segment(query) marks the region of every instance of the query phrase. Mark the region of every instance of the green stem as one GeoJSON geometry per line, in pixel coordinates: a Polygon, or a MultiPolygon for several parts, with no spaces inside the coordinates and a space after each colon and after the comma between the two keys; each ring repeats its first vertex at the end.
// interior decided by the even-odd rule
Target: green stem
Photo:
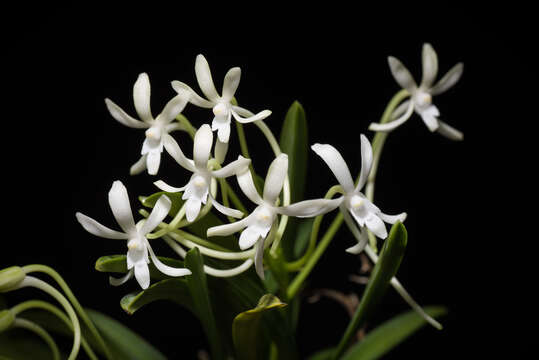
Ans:
{"type": "Polygon", "coordinates": [[[179,114],[176,118],[177,121],[185,127],[185,131],[189,134],[192,139],[193,139],[197,130],[196,128],[192,126],[192,125],[189,121],[183,114],[179,114]]]}
{"type": "MultiPolygon", "coordinates": [[[[69,319],[60,309],[55,306],[44,301],[38,300],[31,300],[15,305],[11,310],[15,316],[24,311],[31,309],[40,309],[45,310],[51,313],[57,317],[73,332],[73,325],[69,319]]],[[[81,333],[81,343],[83,348],[88,356],[92,360],[99,360],[95,354],[81,333]]]]}
{"type": "Polygon", "coordinates": [[[64,292],[83,322],[88,328],[90,332],[101,348],[107,359],[112,360],[113,356],[108,347],[93,323],[88,316],[67,284],[57,271],[48,266],[37,264],[24,266],[23,269],[27,274],[33,272],[41,272],[46,274],[53,278],[64,292]]]}
{"type": "Polygon", "coordinates": [[[343,216],[340,212],[335,218],[326,232],[319,243],[317,247],[302,269],[294,279],[287,290],[287,298],[290,300],[295,297],[304,281],[308,276],[330,243],[336,233],[340,227],[343,221],[343,216]]]}
{"type": "MultiPolygon", "coordinates": [[[[79,321],[73,308],[67,300],[60,292],[50,285],[43,281],[37,278],[27,275],[23,281],[17,285],[15,289],[19,288],[28,287],[34,287],[39,289],[47,293],[53,297],[63,306],[71,321],[73,325],[74,333],[74,338],[72,350],[68,359],[68,360],[72,360],[76,359],[79,351],[80,345],[80,341],[81,333],[79,321]]],[[[24,270],[27,267],[23,267],[24,270]]]]}
{"type": "Polygon", "coordinates": [[[28,320],[20,318],[16,318],[13,323],[13,326],[25,329],[31,331],[40,337],[46,342],[50,349],[53,355],[53,360],[60,360],[60,353],[57,345],[54,340],[47,331],[40,326],[28,320]]]}
{"type": "MultiPolygon", "coordinates": [[[[366,197],[372,202],[374,197],[375,182],[379,164],[381,155],[386,139],[390,132],[377,132],[372,142],[373,156],[373,160],[371,170],[367,181],[365,193],[366,197]]],[[[380,122],[381,124],[389,122],[391,120],[391,116],[396,107],[405,99],[410,96],[409,92],[407,90],[403,89],[393,96],[383,113],[380,122]]],[[[368,231],[369,243],[372,249],[377,253],[377,241],[375,236],[372,232],[368,231]]]]}
{"type": "MultiPolygon", "coordinates": [[[[297,271],[301,269],[301,268],[310,257],[315,249],[319,231],[321,223],[325,215],[320,215],[315,218],[312,227],[308,247],[303,256],[295,261],[291,262],[284,262],[285,269],[289,272],[297,271]]],[[[327,199],[331,199],[334,195],[338,193],[342,193],[342,187],[339,185],[335,185],[329,189],[324,198],[327,199]]]]}

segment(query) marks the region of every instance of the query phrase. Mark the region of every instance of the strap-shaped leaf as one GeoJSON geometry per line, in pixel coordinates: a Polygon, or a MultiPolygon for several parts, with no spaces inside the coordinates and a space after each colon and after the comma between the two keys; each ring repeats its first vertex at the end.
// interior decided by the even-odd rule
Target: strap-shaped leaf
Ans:
{"type": "Polygon", "coordinates": [[[121,307],[129,314],[132,314],[143,306],[157,300],[170,300],[185,307],[194,313],[194,306],[187,286],[187,282],[185,279],[175,278],[160,281],[152,285],[147,289],[139,292],[135,292],[125,295],[120,302],[121,307]]]}
{"type": "MultiPolygon", "coordinates": [[[[96,261],[95,268],[96,270],[101,272],[126,273],[127,269],[126,255],[110,255],[101,257],[96,261]]],[[[151,279],[158,280],[168,279],[172,278],[156,269],[152,262],[149,265],[151,279]]],[[[163,257],[158,257],[163,263],[172,267],[180,268],[184,267],[184,261],[163,257]]]]}
{"type": "Polygon", "coordinates": [[[166,359],[166,357],[140,336],[119,322],[102,313],[90,309],[86,309],[89,316],[94,323],[108,345],[115,359],[131,359],[135,360],[152,359],[166,359]]]}
{"type": "Polygon", "coordinates": [[[407,233],[403,224],[397,221],[393,226],[388,237],[385,241],[379,259],[374,268],[359,305],[334,355],[336,359],[345,351],[348,344],[353,335],[375,309],[380,302],[384,294],[390,283],[391,278],[395,276],[402,260],[407,242],[407,233]]]}
{"type": "MultiPolygon", "coordinates": [[[[355,345],[343,356],[342,360],[373,360],[381,357],[428,323],[418,314],[414,310],[410,310],[387,321],[370,332],[367,335],[361,342],[355,345]]],[[[425,312],[433,317],[439,317],[447,314],[447,309],[440,306],[429,306],[424,308],[425,312]]]]}
{"type": "Polygon", "coordinates": [[[258,305],[254,308],[238,314],[234,320],[232,327],[232,334],[237,357],[239,359],[256,359],[263,358],[267,352],[269,341],[269,334],[264,334],[270,329],[264,328],[263,315],[277,308],[282,308],[287,305],[281,302],[277,297],[271,294],[266,294],[260,298],[258,305]]]}
{"type": "Polygon", "coordinates": [[[191,294],[194,310],[202,324],[210,344],[212,355],[212,359],[223,359],[225,355],[217,327],[213,309],[211,303],[207,284],[206,275],[203,268],[204,264],[199,249],[196,247],[187,252],[185,259],[185,266],[193,273],[186,276],[187,286],[191,294]]]}

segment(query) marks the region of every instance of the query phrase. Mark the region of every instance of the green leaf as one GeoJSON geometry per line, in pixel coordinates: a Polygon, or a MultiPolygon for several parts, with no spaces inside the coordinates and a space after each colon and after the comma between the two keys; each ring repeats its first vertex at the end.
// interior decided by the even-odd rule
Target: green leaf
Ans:
{"type": "MultiPolygon", "coordinates": [[[[368,333],[366,337],[359,343],[355,345],[343,356],[342,360],[372,360],[380,358],[396,346],[428,323],[419,315],[412,310],[395,317],[389,320],[368,333]]],[[[433,317],[439,317],[447,313],[447,309],[440,306],[430,306],[424,308],[425,312],[433,317]]]]}
{"type": "Polygon", "coordinates": [[[390,283],[391,278],[395,276],[402,260],[406,248],[407,240],[407,233],[403,224],[397,221],[393,226],[388,237],[385,241],[379,259],[372,272],[370,278],[359,305],[339,345],[335,354],[335,358],[338,358],[345,350],[350,340],[356,332],[359,327],[364,324],[369,315],[373,312],[381,300],[390,283]]]}
{"type": "Polygon", "coordinates": [[[234,320],[232,327],[232,334],[237,357],[239,359],[261,359],[268,352],[269,338],[262,332],[269,330],[263,326],[263,317],[265,313],[270,312],[275,309],[284,307],[287,305],[281,302],[278,298],[271,294],[266,294],[260,298],[258,305],[254,308],[238,314],[234,320]]]}
{"type": "Polygon", "coordinates": [[[169,300],[185,307],[189,310],[194,313],[194,306],[189,291],[186,280],[181,278],[173,278],[171,279],[163,280],[153,284],[145,290],[128,294],[123,297],[120,302],[121,306],[127,313],[131,315],[140,308],[145,305],[158,300],[169,300]]]}
{"type": "Polygon", "coordinates": [[[306,249],[310,239],[314,218],[309,218],[307,219],[298,219],[298,225],[296,229],[296,234],[294,243],[293,252],[294,258],[298,258],[303,255],[306,249]]]}
{"type": "Polygon", "coordinates": [[[330,348],[326,349],[319,351],[308,358],[310,360],[330,360],[335,350],[335,348],[330,348]]]}
{"type": "Polygon", "coordinates": [[[210,300],[207,284],[206,275],[203,268],[204,264],[199,249],[195,247],[187,252],[185,259],[185,264],[187,268],[191,270],[192,274],[185,277],[187,281],[187,286],[191,294],[195,312],[200,320],[207,336],[211,349],[213,359],[224,359],[224,353],[215,318],[213,309],[210,300]]]}
{"type": "MultiPolygon", "coordinates": [[[[110,255],[101,257],[96,261],[95,268],[98,271],[103,272],[126,273],[127,269],[126,255],[110,255]]],[[[170,278],[170,276],[164,274],[155,268],[154,263],[149,263],[150,277],[155,280],[161,280],[170,278]]],[[[179,260],[170,258],[162,257],[158,257],[163,263],[172,267],[180,268],[184,267],[184,262],[179,260]]]]}
{"type": "MultiPolygon", "coordinates": [[[[24,329],[18,329],[10,329],[0,334],[0,359],[8,359],[12,360],[19,359],[52,359],[52,352],[45,342],[38,336],[24,329]]],[[[61,353],[61,358],[66,359],[67,355],[61,353]]]]}
{"type": "Polygon", "coordinates": [[[280,147],[282,152],[288,154],[289,166],[288,170],[291,188],[291,201],[295,202],[303,199],[306,179],[308,155],[309,150],[308,143],[308,136],[307,123],[304,110],[302,106],[298,101],[294,101],[287,113],[282,128],[280,136],[280,147]]]}
{"type": "Polygon", "coordinates": [[[94,310],[86,309],[89,316],[94,323],[108,345],[113,355],[114,359],[124,360],[130,360],[161,359],[165,360],[167,358],[140,336],[119,322],[106,315],[94,310]]]}

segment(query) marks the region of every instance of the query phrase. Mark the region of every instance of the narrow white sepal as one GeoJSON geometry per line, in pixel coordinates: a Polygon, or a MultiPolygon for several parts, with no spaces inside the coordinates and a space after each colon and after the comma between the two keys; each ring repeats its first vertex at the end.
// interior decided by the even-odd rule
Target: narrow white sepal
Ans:
{"type": "Polygon", "coordinates": [[[263,280],[265,279],[265,275],[263,265],[264,245],[266,239],[262,238],[258,240],[258,241],[255,248],[255,254],[254,258],[255,268],[257,275],[263,280]]]}
{"type": "Polygon", "coordinates": [[[226,73],[223,84],[222,99],[228,102],[232,99],[239,85],[241,76],[241,68],[237,67],[232,68],[226,73]]]}
{"type": "Polygon", "coordinates": [[[354,191],[354,185],[352,177],[349,169],[347,165],[339,151],[331,145],[327,144],[319,144],[317,143],[311,146],[311,148],[314,152],[324,160],[328,166],[335,176],[340,185],[341,185],[346,193],[350,193],[354,191]]]}
{"type": "Polygon", "coordinates": [[[459,80],[462,75],[463,71],[463,63],[458,63],[445,74],[433,87],[429,89],[429,93],[434,96],[442,93],[446,91],[455,85],[459,80]]]}
{"type": "Polygon", "coordinates": [[[103,225],[91,218],[77,211],[76,216],[78,221],[85,230],[94,235],[100,237],[110,239],[128,239],[128,234],[124,233],[111,229],[103,225]]]}
{"type": "Polygon", "coordinates": [[[189,159],[185,156],[177,143],[172,136],[167,134],[163,136],[163,143],[166,150],[176,161],[179,165],[192,172],[196,171],[193,161],[189,159]]]}
{"type": "Polygon", "coordinates": [[[240,155],[239,154],[238,159],[228,164],[219,170],[215,170],[211,172],[212,177],[219,178],[225,178],[234,175],[242,173],[248,170],[249,165],[252,161],[240,155]]]}
{"type": "Polygon", "coordinates": [[[371,213],[366,217],[365,222],[365,226],[371,231],[378,237],[382,239],[385,239],[388,235],[386,227],[384,223],[379,217],[374,214],[371,213]]]}
{"type": "Polygon", "coordinates": [[[251,214],[243,219],[232,223],[211,227],[207,229],[207,237],[218,236],[227,236],[240,231],[251,224],[253,220],[253,215],[251,214]]]}
{"type": "Polygon", "coordinates": [[[264,203],[263,199],[260,196],[256,188],[250,171],[246,170],[244,172],[237,174],[236,178],[241,189],[244,194],[255,204],[260,205],[264,203]]]}
{"type": "Polygon", "coordinates": [[[314,217],[331,211],[338,207],[343,201],[345,197],[340,197],[335,199],[318,199],[306,200],[292,204],[287,206],[279,207],[274,208],[279,214],[303,218],[304,217],[314,217]]]}
{"type": "Polygon", "coordinates": [[[245,250],[252,247],[259,239],[261,237],[260,230],[255,226],[249,226],[241,233],[239,241],[239,246],[241,250],[245,250]]]}
{"type": "Polygon", "coordinates": [[[195,134],[194,138],[193,153],[193,159],[196,167],[205,170],[207,167],[207,163],[209,159],[213,142],[213,134],[211,128],[208,124],[204,124],[199,128],[195,134]]]}
{"type": "Polygon", "coordinates": [[[133,277],[133,269],[130,269],[124,276],[120,278],[116,278],[111,276],[109,276],[109,281],[110,285],[115,286],[119,286],[123,284],[133,277]]]}
{"type": "Polygon", "coordinates": [[[430,44],[424,43],[422,51],[422,79],[420,85],[420,87],[427,89],[431,86],[437,75],[438,71],[438,59],[436,53],[430,44]]]}
{"type": "Polygon", "coordinates": [[[398,59],[392,56],[388,56],[388,63],[392,74],[397,83],[403,88],[407,90],[412,94],[417,88],[417,84],[408,70],[398,59]]]}
{"type": "MultiPolygon", "coordinates": [[[[414,103],[411,101],[407,101],[407,110],[402,116],[397,119],[387,123],[382,124],[378,123],[371,123],[369,126],[369,130],[373,131],[382,132],[388,132],[394,130],[408,120],[411,116],[413,112],[414,108],[414,103]]],[[[399,110],[399,107],[395,111],[399,110]]]]}
{"type": "Polygon", "coordinates": [[[365,184],[367,180],[371,170],[373,159],[373,153],[371,145],[365,135],[361,134],[360,137],[361,146],[360,144],[361,156],[361,167],[359,180],[357,185],[355,189],[357,192],[361,190],[365,184]]]}
{"type": "Polygon", "coordinates": [[[186,186],[179,188],[173,187],[167,184],[163,181],[161,180],[159,180],[153,183],[158,188],[163,191],[172,193],[181,192],[185,190],[186,186]]]}
{"type": "Polygon", "coordinates": [[[244,214],[241,211],[227,207],[221,204],[214,198],[209,194],[210,197],[212,202],[212,206],[216,208],[218,211],[227,216],[230,216],[236,218],[242,218],[244,214]]]}
{"type": "Polygon", "coordinates": [[[241,123],[249,123],[265,119],[266,118],[271,115],[272,112],[269,110],[264,110],[252,116],[245,118],[240,116],[238,112],[237,111],[237,107],[233,105],[232,110],[232,114],[236,120],[237,121],[241,123]]]}
{"type": "Polygon", "coordinates": [[[152,262],[157,269],[161,272],[165,274],[170,276],[175,277],[183,276],[192,274],[190,270],[186,268],[175,268],[162,263],[159,259],[155,254],[148,241],[147,242],[147,246],[152,262]]]}
{"type": "Polygon", "coordinates": [[[108,197],[110,207],[116,220],[124,232],[129,235],[135,233],[136,231],[135,223],[133,218],[128,195],[127,190],[121,181],[118,180],[113,182],[113,184],[109,192],[108,197]]]}
{"type": "Polygon", "coordinates": [[[199,54],[196,59],[195,66],[195,72],[198,83],[202,91],[207,98],[212,101],[218,101],[220,97],[219,96],[216,90],[212,77],[208,62],[202,54],[199,54]]]}
{"type": "Polygon", "coordinates": [[[438,121],[439,126],[437,130],[441,135],[442,135],[448,138],[449,139],[456,141],[462,141],[463,139],[463,134],[462,132],[439,120],[438,121]]]}
{"type": "Polygon", "coordinates": [[[174,120],[184,109],[187,103],[188,97],[187,92],[182,92],[173,98],[167,103],[158,117],[160,120],[167,124],[174,120]]]}
{"type": "Polygon", "coordinates": [[[146,170],[146,158],[147,154],[143,154],[140,159],[130,167],[130,175],[136,175],[146,170]]]}
{"type": "Polygon", "coordinates": [[[185,91],[187,91],[189,95],[187,100],[194,105],[205,108],[211,108],[215,106],[215,102],[209,101],[205,99],[200,96],[191,88],[186,84],[182,82],[176,80],[171,82],[172,88],[178,93],[185,91]]]}
{"type": "Polygon", "coordinates": [[[168,214],[171,207],[171,200],[165,195],[161,195],[155,204],[148,218],[147,218],[139,231],[139,233],[144,236],[155,229],[165,218],[168,214]]]}
{"type": "Polygon", "coordinates": [[[274,159],[270,165],[265,179],[263,193],[263,199],[273,205],[279,195],[283,187],[288,171],[288,157],[285,153],[281,153],[274,159]]]}
{"type": "Polygon", "coordinates": [[[126,113],[117,105],[109,99],[107,98],[105,101],[108,110],[112,117],[119,122],[124,125],[133,128],[148,128],[151,126],[143,121],[137,120],[130,116],[126,113]]]}
{"type": "Polygon", "coordinates": [[[400,221],[401,223],[405,221],[407,217],[407,213],[405,212],[395,215],[388,215],[384,213],[381,212],[376,215],[380,218],[380,219],[387,223],[392,224],[397,223],[395,222],[400,221]]]}
{"type": "Polygon", "coordinates": [[[149,123],[153,122],[153,117],[151,113],[150,99],[151,91],[150,83],[148,75],[145,73],[140,73],[134,85],[133,90],[133,95],[134,103],[136,111],[139,116],[144,122],[149,123]]]}

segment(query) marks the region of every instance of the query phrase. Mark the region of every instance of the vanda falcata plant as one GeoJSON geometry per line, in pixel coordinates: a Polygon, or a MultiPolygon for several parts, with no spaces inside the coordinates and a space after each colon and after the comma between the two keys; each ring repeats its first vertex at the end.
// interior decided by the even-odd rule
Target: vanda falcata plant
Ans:
{"type": "MultiPolygon", "coordinates": [[[[110,221],[106,226],[79,212],[73,215],[84,230],[98,237],[119,240],[120,254],[101,257],[96,262],[97,271],[120,274],[109,278],[111,285],[119,286],[135,277],[141,289],[122,298],[121,307],[130,314],[156,300],[167,299],[183,306],[198,318],[206,334],[211,359],[296,359],[300,356],[294,339],[300,295],[307,279],[344,222],[349,231],[348,254],[365,254],[374,265],[361,299],[349,308],[351,319],[339,342],[333,347],[311,355],[313,359],[355,359],[380,357],[426,323],[438,329],[443,327],[436,319],[445,313],[445,307],[419,306],[396,277],[408,239],[404,223],[408,214],[389,208],[389,215],[376,206],[373,200],[376,175],[386,137],[416,112],[430,130],[453,140],[463,140],[463,134],[439,119],[440,112],[432,103],[432,96],[444,92],[459,80],[464,66],[459,63],[433,86],[438,70],[437,56],[431,45],[425,43],[422,54],[423,76],[419,86],[399,60],[389,56],[389,69],[402,89],[391,99],[379,123],[372,123],[368,129],[375,131],[373,139],[359,133],[358,153],[361,157],[360,171],[355,181],[346,162],[335,146],[328,144],[308,144],[306,136],[307,127],[303,107],[296,101],[287,114],[279,141],[264,121],[272,113],[268,110],[253,113],[240,105],[234,96],[240,84],[241,69],[235,66],[225,74],[221,96],[216,90],[207,60],[199,54],[195,62],[196,79],[205,99],[183,82],[171,81],[176,94],[155,118],[150,108],[150,83],[147,73],[140,74],[133,88],[134,105],[140,120],[134,119],[109,99],[104,100],[112,118],[129,127],[146,129],[140,159],[131,168],[131,176],[148,171],[159,191],[139,198],[141,207],[135,217],[126,185],[114,180],[108,193],[108,202],[117,225],[110,221]],[[338,182],[319,199],[303,199],[293,192],[305,184],[305,168],[300,153],[307,153],[309,147],[323,160],[338,182]],[[371,330],[358,342],[357,332],[373,312],[390,284],[413,309],[371,330]],[[268,142],[274,158],[265,174],[257,174],[253,168],[258,155],[250,152],[243,128],[244,124],[257,127],[268,142]],[[170,156],[187,172],[181,179],[162,178],[159,173],[161,156],[170,156]],[[192,124],[186,116],[192,106],[212,109],[202,121],[192,124]],[[177,258],[160,257],[153,250],[157,241],[163,241],[177,258]],[[304,240],[303,252],[290,252],[282,244],[304,240]],[[193,142],[179,141],[173,137],[175,131],[187,132],[193,142]],[[239,141],[241,154],[228,154],[231,141],[239,141]],[[334,218],[322,233],[322,219],[335,211],[334,218]],[[193,159],[186,157],[183,150],[191,148],[193,159]]],[[[28,336],[47,346],[53,359],[60,359],[63,352],[72,360],[82,351],[91,359],[164,359],[162,354],[123,325],[100,313],[83,308],[60,275],[46,265],[10,266],[0,271],[0,292],[7,293],[26,287],[36,288],[50,295],[57,303],[31,299],[0,311],[0,356],[17,358],[20,348],[10,336],[13,328],[24,328],[28,336]],[[71,349],[61,349],[52,334],[73,337],[71,349]],[[37,278],[34,273],[49,275],[46,279],[37,278]]],[[[40,358],[40,346],[35,346],[35,358],[40,358]]],[[[352,167],[359,165],[349,160],[352,167]]]]}

